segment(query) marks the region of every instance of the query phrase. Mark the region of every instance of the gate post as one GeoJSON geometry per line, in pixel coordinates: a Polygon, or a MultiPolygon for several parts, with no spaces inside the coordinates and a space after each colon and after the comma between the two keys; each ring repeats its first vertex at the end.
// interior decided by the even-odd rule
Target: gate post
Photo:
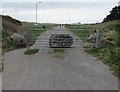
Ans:
{"type": "Polygon", "coordinates": [[[27,42],[26,47],[27,47],[27,51],[30,50],[30,44],[29,46],[30,38],[30,32],[29,31],[31,30],[27,30],[26,39],[27,42]]]}
{"type": "Polygon", "coordinates": [[[96,41],[95,48],[98,48],[98,44],[99,38],[99,32],[100,31],[96,30],[96,41]]]}

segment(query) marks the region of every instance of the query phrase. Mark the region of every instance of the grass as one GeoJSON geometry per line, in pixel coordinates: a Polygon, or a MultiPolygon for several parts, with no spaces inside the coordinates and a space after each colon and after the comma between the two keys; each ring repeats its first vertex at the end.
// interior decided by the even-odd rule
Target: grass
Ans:
{"type": "Polygon", "coordinates": [[[41,33],[47,31],[45,30],[39,31],[33,30],[31,31],[30,32],[30,38],[29,45],[32,46],[35,42],[37,39],[37,35],[38,37],[41,33]]]}
{"type": "Polygon", "coordinates": [[[39,52],[39,49],[31,49],[29,50],[24,52],[24,54],[31,55],[39,52]]]}
{"type": "Polygon", "coordinates": [[[53,53],[64,53],[66,51],[63,49],[55,49],[54,48],[53,53]]]}
{"type": "Polygon", "coordinates": [[[22,22],[22,27],[26,32],[29,31],[30,33],[30,38],[31,36],[29,44],[31,47],[35,42],[37,38],[37,35],[38,37],[41,33],[46,31],[46,29],[51,29],[56,26],[58,25],[56,24],[42,23],[41,25],[39,22],[37,26],[33,25],[35,24],[31,22],[22,22]],[[43,30],[31,30],[30,32],[30,29],[43,29],[43,30]],[[46,28],[45,29],[42,27],[45,26],[46,28]]]}
{"type": "MultiPolygon", "coordinates": [[[[82,39],[85,40],[84,38],[88,38],[90,34],[91,34],[95,31],[88,31],[86,30],[88,29],[92,29],[91,28],[87,28],[87,26],[86,28],[82,26],[75,26],[75,27],[71,25],[71,26],[66,25],[67,28],[69,29],[87,29],[83,30],[78,31],[80,30],[72,30],[73,34],[74,33],[82,39]],[[82,35],[82,34],[86,34],[87,35],[82,35]],[[89,34],[89,35],[88,36],[88,34],[89,34]]],[[[94,29],[93,28],[93,30],[94,30],[94,29]]]]}
{"type": "Polygon", "coordinates": [[[3,62],[0,62],[0,72],[3,72],[4,68],[3,62]]]}
{"type": "Polygon", "coordinates": [[[38,23],[38,25],[37,26],[33,25],[36,23],[30,22],[22,22],[22,28],[25,30],[29,30],[30,28],[35,29],[44,29],[44,28],[43,27],[43,26],[47,27],[45,29],[50,29],[51,29],[55,26],[57,26],[57,24],[44,23],[38,23]]]}
{"type": "MultiPolygon", "coordinates": [[[[115,31],[114,28],[115,26],[114,25],[120,24],[120,20],[112,20],[114,21],[110,21],[102,23],[90,24],[88,24],[80,26],[75,26],[74,28],[77,29],[75,28],[86,29],[99,29],[99,30],[104,32],[112,30],[115,31]]],[[[68,26],[70,27],[71,26],[69,25],[65,25],[68,26]]],[[[72,25],[71,28],[73,28],[73,27],[72,25]]]]}
{"type": "MultiPolygon", "coordinates": [[[[112,20],[114,21],[110,21],[103,23],[89,24],[79,26],[67,25],[65,26],[69,29],[98,29],[100,33],[110,32],[111,31],[115,31],[115,25],[120,24],[120,20],[112,20]]],[[[90,33],[86,31],[84,31],[86,32],[82,31],[79,33],[83,32],[84,33],[90,33]]]]}
{"type": "MultiPolygon", "coordinates": [[[[22,47],[15,47],[13,43],[10,39],[10,38],[12,34],[12,33],[9,32],[3,29],[0,29],[0,32],[2,32],[2,54],[3,54],[10,51],[21,48],[22,47]]],[[[46,23],[42,24],[38,24],[38,26],[35,26],[34,23],[28,22],[22,22],[22,30],[25,30],[27,32],[30,28],[39,29],[43,29],[43,25],[44,27],[45,25],[46,29],[51,29],[55,26],[57,26],[57,24],[46,24],[48,23],[44,24],[46,23]]],[[[30,46],[32,46],[35,42],[37,38],[37,36],[41,34],[41,33],[46,31],[47,30],[37,31],[34,30],[30,32],[32,40],[31,38],[30,41],[30,46]]]]}
{"type": "Polygon", "coordinates": [[[13,45],[12,41],[8,38],[10,38],[12,34],[8,32],[6,32],[6,31],[2,29],[2,54],[3,54],[9,51],[16,49],[13,45]]]}
{"type": "MultiPolygon", "coordinates": [[[[106,37],[106,39],[111,41],[111,40],[116,42],[117,44],[113,46],[114,45],[107,45],[101,48],[101,47],[97,49],[95,48],[87,49],[86,52],[92,55],[98,59],[98,60],[102,60],[101,61],[109,66],[111,71],[112,71],[114,75],[118,76],[120,79],[120,39],[119,41],[120,37],[120,20],[113,20],[115,21],[104,22],[106,23],[91,24],[79,26],[74,27],[74,26],[67,25],[65,26],[69,29],[74,29],[72,28],[77,29],[98,29],[100,33],[109,33],[113,32],[113,35],[110,35],[106,37]]],[[[86,34],[90,33],[86,31],[87,32],[83,31],[77,31],[75,30],[71,32],[75,33],[76,35],[81,34],[85,34],[88,33],[86,34]]],[[[88,36],[78,36],[81,38],[88,38],[88,36]]]]}
{"type": "Polygon", "coordinates": [[[104,61],[102,62],[110,66],[110,70],[112,70],[114,75],[118,76],[119,78],[120,76],[120,72],[118,71],[120,71],[119,67],[120,63],[119,59],[120,61],[120,52],[119,54],[117,48],[119,47],[113,46],[109,46],[109,45],[103,48],[97,48],[99,49],[93,48],[85,51],[88,53],[92,55],[98,59],[102,61],[104,61]]]}

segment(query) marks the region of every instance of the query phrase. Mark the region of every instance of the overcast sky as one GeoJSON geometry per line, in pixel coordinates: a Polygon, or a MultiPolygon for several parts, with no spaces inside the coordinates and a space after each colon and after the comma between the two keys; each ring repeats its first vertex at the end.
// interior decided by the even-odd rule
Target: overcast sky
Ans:
{"type": "Polygon", "coordinates": [[[23,21],[35,22],[36,15],[35,6],[36,2],[38,2],[39,1],[43,3],[38,4],[38,22],[43,23],[75,23],[79,22],[84,23],[92,23],[101,22],[106,15],[108,15],[110,10],[112,10],[112,8],[118,5],[118,1],[120,0],[24,0],[22,3],[21,0],[2,0],[0,6],[1,4],[0,10],[0,14],[7,15],[13,16],[12,17],[17,19],[23,21]]]}

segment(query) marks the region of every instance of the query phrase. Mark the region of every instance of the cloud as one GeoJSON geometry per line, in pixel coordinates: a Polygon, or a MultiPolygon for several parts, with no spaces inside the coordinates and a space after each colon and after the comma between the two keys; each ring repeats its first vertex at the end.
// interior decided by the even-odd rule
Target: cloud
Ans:
{"type": "MultiPolygon", "coordinates": [[[[117,5],[114,1],[114,3],[112,2],[99,2],[101,3],[93,2],[72,2],[74,3],[70,2],[59,2],[61,3],[55,2],[46,2],[38,4],[38,9],[53,9],[57,8],[62,9],[60,8],[72,9],[70,8],[74,9],[73,8],[79,9],[77,8],[97,8],[95,7],[99,8],[103,7],[101,8],[105,7],[104,8],[111,6],[109,7],[117,5]]],[[[5,2],[2,4],[3,8],[13,8],[17,10],[17,11],[21,10],[25,11],[23,10],[29,10],[27,11],[31,10],[35,10],[36,4],[37,3],[25,2],[13,2],[15,3],[11,2],[5,2]]]]}
{"type": "MultiPolygon", "coordinates": [[[[38,10],[38,22],[54,22],[59,23],[78,22],[83,22],[81,23],[88,22],[86,23],[90,22],[88,23],[93,22],[102,21],[103,17],[100,17],[106,15],[106,12],[102,12],[104,11],[99,9],[98,11],[100,12],[95,11],[97,10],[96,9],[92,9],[90,12],[88,9],[69,9],[71,10],[65,9],[59,9],[59,11],[58,13],[58,9],[45,9],[47,10],[42,11],[44,10],[38,10]],[[70,16],[70,20],[69,22],[69,18],[70,16]]],[[[12,12],[8,13],[12,16],[16,16],[16,18],[19,18],[21,20],[26,21],[24,20],[29,21],[35,21],[35,11],[31,10],[33,11],[21,11],[17,13],[13,12],[15,13],[12,12]]]]}
{"type": "MultiPolygon", "coordinates": [[[[69,18],[70,16],[70,22],[77,22],[88,23],[93,22],[102,21],[104,17],[108,14],[109,14],[109,12],[113,7],[117,5],[117,3],[115,2],[83,2],[51,2],[46,2],[44,3],[40,3],[38,6],[38,22],[50,22],[63,23],[67,23],[69,22],[69,18]],[[69,16],[68,15],[69,13],[69,16]]],[[[3,2],[2,5],[4,7],[0,8],[3,9],[3,13],[1,14],[8,15],[9,15],[17,19],[24,21],[35,21],[36,7],[35,6],[36,3],[34,2],[3,2]]]]}
{"type": "Polygon", "coordinates": [[[25,1],[17,0],[2,0],[2,2],[118,2],[120,0],[23,0],[25,1]]]}

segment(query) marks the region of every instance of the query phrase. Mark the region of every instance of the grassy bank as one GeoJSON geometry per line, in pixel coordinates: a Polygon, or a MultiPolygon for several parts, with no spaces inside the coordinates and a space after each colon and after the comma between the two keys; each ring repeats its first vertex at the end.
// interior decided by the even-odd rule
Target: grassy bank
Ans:
{"type": "Polygon", "coordinates": [[[2,54],[12,50],[16,49],[13,45],[12,40],[11,42],[10,38],[12,34],[13,33],[6,32],[3,28],[2,30],[2,54]]]}
{"type": "MultiPolygon", "coordinates": [[[[2,30],[2,54],[3,54],[9,51],[21,48],[22,47],[16,47],[14,46],[12,40],[11,42],[10,38],[12,34],[12,33],[7,31],[3,29],[2,30]]],[[[39,29],[43,29],[43,26],[47,27],[45,28],[47,29],[51,29],[55,26],[57,26],[57,24],[38,24],[38,26],[35,26],[34,23],[26,22],[22,22],[22,26],[21,26],[24,31],[27,32],[30,28],[39,29]]],[[[43,32],[47,30],[38,31],[32,30],[34,31],[30,31],[32,32],[30,33],[33,39],[31,40],[31,44],[29,45],[33,45],[35,42],[38,35],[43,32]],[[33,34],[35,35],[32,35],[33,34]]]]}
{"type": "Polygon", "coordinates": [[[91,48],[93,49],[86,50],[86,52],[92,55],[98,59],[99,60],[100,60],[105,64],[109,65],[110,69],[114,75],[118,76],[119,78],[120,76],[120,67],[119,69],[120,65],[120,53],[118,53],[118,48],[120,47],[114,46],[106,46],[106,47],[95,49],[97,48],[91,48]]]}
{"type": "Polygon", "coordinates": [[[88,53],[94,56],[98,59],[102,61],[104,61],[102,62],[110,66],[110,70],[112,70],[114,75],[118,76],[120,79],[120,39],[119,41],[120,37],[120,22],[115,23],[117,24],[111,25],[112,27],[109,29],[112,30],[117,34],[113,36],[115,37],[113,38],[117,38],[118,39],[113,39],[116,43],[116,45],[112,46],[114,45],[106,45],[105,47],[99,48],[97,49],[93,48],[89,50],[87,50],[88,53]]]}
{"type": "MultiPolygon", "coordinates": [[[[86,52],[92,55],[103,62],[104,63],[108,65],[109,65],[110,69],[113,73],[115,75],[119,77],[120,77],[120,39],[119,41],[120,37],[120,20],[113,20],[115,21],[104,22],[106,23],[92,24],[78,26],[68,25],[65,26],[69,29],[98,29],[100,33],[108,33],[112,32],[116,34],[114,35],[112,35],[106,38],[112,40],[116,42],[116,45],[112,46],[114,45],[107,45],[103,47],[99,47],[98,49],[94,48],[92,48],[88,50],[86,50],[86,52]]],[[[92,34],[88,31],[81,31],[73,30],[72,33],[73,31],[76,35],[81,34],[90,34],[88,33],[92,34]]],[[[88,36],[78,36],[81,38],[88,38],[88,36]]]]}
{"type": "Polygon", "coordinates": [[[36,23],[30,22],[22,22],[22,28],[25,30],[29,30],[30,28],[37,29],[44,29],[43,26],[45,26],[45,29],[51,29],[56,26],[57,26],[57,24],[45,23],[38,23],[38,25],[37,26],[33,25],[36,23]]]}

